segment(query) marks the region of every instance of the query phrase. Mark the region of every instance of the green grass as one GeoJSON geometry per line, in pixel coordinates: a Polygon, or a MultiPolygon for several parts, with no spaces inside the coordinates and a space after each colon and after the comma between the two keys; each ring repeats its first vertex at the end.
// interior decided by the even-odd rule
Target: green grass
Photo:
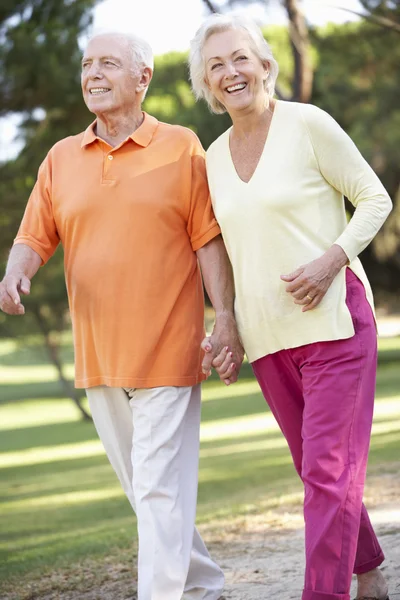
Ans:
{"type": "MultiPolygon", "coordinates": [[[[88,557],[96,561],[114,557],[116,561],[131,563],[135,548],[135,518],[103,451],[93,425],[82,421],[72,402],[63,397],[53,368],[36,348],[21,348],[12,341],[0,342],[0,581],[8,590],[51,575],[52,570],[74,566],[88,557]]],[[[301,500],[301,485],[294,471],[286,445],[259,391],[250,367],[247,363],[243,368],[240,383],[226,389],[213,375],[203,388],[202,435],[199,481],[198,523],[214,522],[215,526],[239,515],[276,506],[282,502],[299,504],[301,500]]],[[[400,432],[400,339],[384,340],[380,341],[377,399],[369,467],[389,471],[399,464],[400,432]]],[[[72,375],[71,350],[68,342],[63,350],[68,371],[72,375]]]]}

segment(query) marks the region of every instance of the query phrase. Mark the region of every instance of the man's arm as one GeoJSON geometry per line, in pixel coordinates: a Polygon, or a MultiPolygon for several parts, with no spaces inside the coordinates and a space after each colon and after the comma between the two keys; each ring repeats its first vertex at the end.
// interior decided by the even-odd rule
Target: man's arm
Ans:
{"type": "Polygon", "coordinates": [[[208,373],[211,368],[213,359],[218,356],[225,346],[231,354],[231,364],[236,365],[228,371],[228,376],[224,378],[226,383],[231,383],[237,380],[244,354],[243,348],[238,335],[234,312],[234,285],[231,265],[221,236],[219,235],[197,251],[197,256],[199,261],[205,287],[215,311],[215,325],[211,336],[202,347],[207,350],[202,364],[203,372],[208,373]]]}
{"type": "Polygon", "coordinates": [[[38,253],[25,244],[15,244],[11,250],[8,261],[4,278],[0,283],[0,309],[4,312],[11,315],[21,315],[25,313],[25,309],[21,302],[20,294],[30,294],[30,281],[37,271],[42,263],[42,260],[38,253]]]}

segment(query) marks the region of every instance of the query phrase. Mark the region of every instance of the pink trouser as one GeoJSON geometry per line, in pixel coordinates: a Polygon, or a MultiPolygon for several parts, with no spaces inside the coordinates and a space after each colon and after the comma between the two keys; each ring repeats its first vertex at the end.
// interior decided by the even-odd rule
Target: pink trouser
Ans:
{"type": "Polygon", "coordinates": [[[348,600],[352,573],[361,574],[381,565],[384,557],[362,501],[372,422],[376,373],[377,350],[375,321],[362,284],[348,268],[346,273],[347,291],[346,303],[351,313],[356,335],[348,339],[314,343],[268,355],[252,363],[253,370],[265,397],[288,443],[296,469],[304,484],[305,493],[304,500],[306,566],[303,600],[348,600]]]}

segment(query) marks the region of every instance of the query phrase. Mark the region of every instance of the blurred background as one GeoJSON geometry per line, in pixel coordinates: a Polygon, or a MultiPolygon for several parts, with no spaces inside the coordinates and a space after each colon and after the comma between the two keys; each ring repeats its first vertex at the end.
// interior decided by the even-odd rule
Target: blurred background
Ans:
{"type": "MultiPolygon", "coordinates": [[[[0,268],[1,274],[41,162],[50,148],[57,140],[84,130],[93,119],[83,103],[80,88],[80,61],[85,42],[95,30],[134,31],[148,40],[156,53],[155,73],[143,108],[160,120],[187,126],[196,132],[205,148],[230,125],[228,116],[214,117],[203,103],[195,103],[190,89],[186,62],[189,43],[202,19],[211,12],[245,11],[259,22],[280,66],[276,95],[282,99],[313,103],[328,111],[347,131],[387,188],[395,208],[372,244],[360,255],[376,296],[380,344],[377,407],[370,463],[371,478],[370,498],[377,506],[398,496],[400,457],[400,124],[400,2],[385,0],[248,0],[2,0],[0,10],[0,268]]],[[[72,585],[83,598],[85,586],[112,581],[114,570],[118,580],[131,577],[133,518],[100,446],[82,392],[73,388],[73,356],[61,247],[44,270],[36,276],[24,319],[0,315],[0,517],[3,521],[0,542],[0,579],[9,598],[59,597],[72,585]],[[119,568],[106,562],[109,555],[117,556],[119,568]],[[89,555],[95,562],[76,565],[89,555]]],[[[199,498],[199,520],[209,532],[212,545],[236,519],[289,505],[295,512],[301,504],[301,492],[284,443],[260,395],[248,364],[244,366],[241,382],[230,389],[222,388],[213,377],[205,384],[199,498]]],[[[392,512],[388,523],[399,536],[400,515],[392,512]]],[[[207,325],[212,324],[213,312],[208,308],[207,325]]]]}

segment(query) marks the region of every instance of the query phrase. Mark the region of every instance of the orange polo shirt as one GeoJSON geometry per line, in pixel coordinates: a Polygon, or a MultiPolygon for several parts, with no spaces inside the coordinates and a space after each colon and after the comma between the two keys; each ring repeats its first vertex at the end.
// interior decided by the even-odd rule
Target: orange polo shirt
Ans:
{"type": "Polygon", "coordinates": [[[220,233],[212,211],[206,178],[204,152],[195,134],[186,128],[161,123],[146,113],[142,125],[120,145],[113,148],[95,135],[93,123],[84,133],[62,140],[53,147],[42,164],[15,242],[26,244],[40,255],[44,264],[51,257],[60,240],[64,248],[66,281],[73,328],[77,387],[110,386],[127,387],[188,386],[202,381],[200,344],[204,331],[204,299],[200,272],[195,252],[220,233]]]}

